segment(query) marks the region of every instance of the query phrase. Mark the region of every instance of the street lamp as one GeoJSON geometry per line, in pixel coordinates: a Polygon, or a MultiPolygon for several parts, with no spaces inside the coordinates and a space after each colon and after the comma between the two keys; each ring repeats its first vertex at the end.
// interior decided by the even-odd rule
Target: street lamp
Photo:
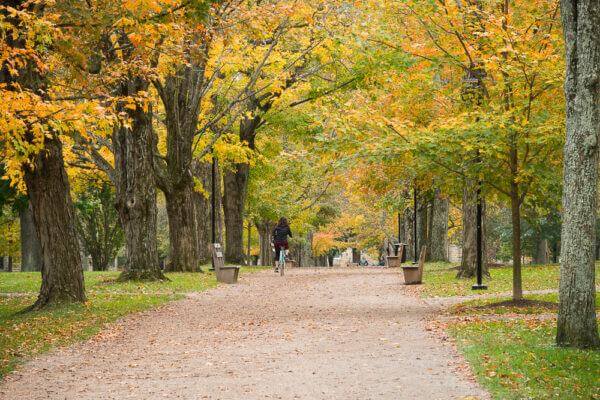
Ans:
{"type": "MultiPolygon", "coordinates": [[[[212,160],[211,171],[211,239],[213,246],[216,242],[216,181],[216,155],[213,154],[212,160]]],[[[212,257],[212,268],[215,269],[215,259],[216,258],[212,257]]]]}
{"type": "Polygon", "coordinates": [[[399,255],[400,247],[401,246],[402,246],[401,240],[402,222],[402,218],[401,213],[402,212],[398,211],[398,216],[397,221],[398,231],[397,239],[398,237],[398,243],[395,247],[395,255],[397,256],[399,255]]]}
{"type": "MultiPolygon", "coordinates": [[[[480,179],[477,184],[476,201],[477,205],[476,218],[476,250],[477,254],[476,265],[477,283],[472,286],[472,290],[486,290],[487,286],[482,284],[483,272],[483,259],[482,216],[482,195],[481,191],[482,183],[480,179]]],[[[480,162],[479,150],[477,153],[477,162],[480,162]]]]}
{"type": "Polygon", "coordinates": [[[414,252],[413,263],[416,264],[418,263],[418,254],[417,231],[417,190],[416,183],[413,190],[413,204],[414,208],[413,213],[413,240],[414,252]]]}

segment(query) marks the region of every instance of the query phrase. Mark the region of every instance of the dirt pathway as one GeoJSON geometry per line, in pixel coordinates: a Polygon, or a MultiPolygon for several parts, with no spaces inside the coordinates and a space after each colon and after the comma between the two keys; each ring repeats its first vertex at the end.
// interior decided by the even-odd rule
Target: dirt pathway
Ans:
{"type": "Polygon", "coordinates": [[[0,386],[1,399],[312,399],[441,399],[486,398],[485,394],[476,384],[454,371],[460,361],[449,348],[426,333],[422,319],[436,310],[420,300],[401,294],[399,272],[385,269],[317,270],[295,269],[282,279],[269,271],[244,276],[239,285],[225,286],[195,295],[157,310],[131,316],[112,326],[90,341],[36,358],[9,376],[0,386]]]}

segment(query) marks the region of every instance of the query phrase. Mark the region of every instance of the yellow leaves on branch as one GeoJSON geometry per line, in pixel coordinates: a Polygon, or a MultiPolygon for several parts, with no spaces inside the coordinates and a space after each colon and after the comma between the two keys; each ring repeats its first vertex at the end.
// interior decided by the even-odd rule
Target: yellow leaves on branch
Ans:
{"type": "Polygon", "coordinates": [[[123,0],[122,5],[125,10],[139,18],[142,17],[146,17],[153,14],[157,14],[172,9],[182,3],[180,0],[123,0]]]}

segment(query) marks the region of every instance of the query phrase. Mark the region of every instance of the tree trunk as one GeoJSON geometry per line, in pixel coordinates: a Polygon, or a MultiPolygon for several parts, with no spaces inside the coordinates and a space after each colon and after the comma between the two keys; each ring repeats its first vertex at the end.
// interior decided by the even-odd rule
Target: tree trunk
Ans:
{"type": "Polygon", "coordinates": [[[55,303],[68,302],[85,302],[84,282],[81,259],[75,224],[75,214],[70,195],[70,188],[67,175],[65,170],[61,142],[56,138],[47,138],[43,149],[33,160],[33,168],[24,165],[24,177],[28,192],[34,221],[41,246],[42,254],[42,284],[38,298],[32,308],[38,309],[55,303]]]}
{"type": "Polygon", "coordinates": [[[312,247],[313,237],[314,233],[312,231],[308,231],[306,235],[306,241],[302,245],[300,252],[300,258],[299,267],[310,267],[315,266],[315,259],[312,251],[312,247]]]}
{"type": "Polygon", "coordinates": [[[429,247],[430,261],[448,261],[448,256],[447,252],[448,246],[448,229],[449,207],[449,203],[448,199],[442,196],[440,190],[436,189],[432,208],[431,227],[431,237],[429,241],[429,247]]]}
{"type": "MultiPolygon", "coordinates": [[[[196,212],[195,214],[198,238],[198,255],[200,262],[204,263],[209,261],[211,257],[211,252],[209,246],[212,240],[212,228],[211,224],[212,214],[211,194],[212,190],[212,167],[211,163],[194,163],[194,175],[199,180],[205,192],[194,192],[196,212]]],[[[217,176],[215,188],[216,195],[216,209],[217,213],[216,222],[216,240],[221,244],[221,239],[220,234],[221,230],[220,193],[220,178],[217,176]]]]}
{"type": "Polygon", "coordinates": [[[418,240],[417,244],[419,249],[426,245],[426,253],[425,257],[426,261],[429,260],[429,231],[428,229],[430,225],[429,222],[429,211],[430,207],[429,202],[423,201],[417,215],[418,240]]]}
{"type": "Polygon", "coordinates": [[[223,206],[225,225],[225,236],[226,240],[225,247],[225,257],[227,261],[234,263],[239,263],[243,262],[243,239],[244,217],[245,204],[249,174],[249,164],[234,164],[233,170],[228,170],[224,171],[223,178],[224,183],[223,206]]]}
{"type": "Polygon", "coordinates": [[[251,240],[252,228],[252,224],[250,220],[248,220],[247,225],[247,248],[246,261],[246,265],[250,266],[252,265],[251,250],[251,240]]]}
{"type": "Polygon", "coordinates": [[[38,238],[30,204],[29,204],[20,211],[20,228],[21,250],[21,271],[41,271],[42,265],[42,259],[41,246],[38,238]]]}
{"type": "Polygon", "coordinates": [[[513,300],[520,300],[523,298],[522,285],[522,278],[521,274],[522,266],[521,232],[521,222],[520,203],[518,187],[518,183],[513,179],[511,183],[511,209],[512,231],[512,246],[513,268],[513,300]]]}
{"type": "MultiPolygon", "coordinates": [[[[407,246],[407,255],[406,260],[414,260],[414,245],[413,222],[413,209],[407,208],[404,213],[404,221],[403,226],[405,243],[407,246]]],[[[387,253],[387,247],[386,250],[387,253]]]]}
{"type": "Polygon", "coordinates": [[[328,256],[326,255],[321,255],[323,256],[319,256],[317,260],[317,266],[327,267],[328,265],[328,256]]]}
{"type": "Polygon", "coordinates": [[[274,255],[272,249],[271,243],[272,239],[272,232],[276,225],[275,223],[267,221],[256,222],[256,226],[259,233],[260,247],[260,258],[262,266],[270,266],[274,265],[274,255]]]}
{"type": "MultiPolygon", "coordinates": [[[[472,278],[476,276],[477,258],[477,194],[476,185],[466,182],[463,190],[462,207],[462,259],[457,276],[460,278],[472,278]]],[[[482,266],[484,275],[489,275],[486,260],[485,227],[485,200],[481,198],[483,212],[482,219],[482,225],[483,233],[482,237],[483,257],[483,264],[482,266]]]]}
{"type": "Polygon", "coordinates": [[[361,260],[361,254],[359,250],[355,248],[352,248],[352,263],[355,264],[359,265],[361,260]]]}
{"type": "Polygon", "coordinates": [[[197,194],[191,184],[187,184],[177,187],[165,194],[167,211],[169,223],[169,230],[171,262],[167,269],[172,271],[183,272],[193,272],[200,271],[201,261],[199,254],[199,247],[196,211],[197,194]]]}
{"type": "MultiPolygon", "coordinates": [[[[154,135],[152,128],[152,108],[145,113],[140,106],[137,110],[129,110],[128,113],[132,121],[130,128],[123,125],[117,126],[114,131],[112,141],[115,161],[114,172],[114,181],[116,192],[116,207],[124,234],[126,251],[126,261],[125,268],[119,279],[124,280],[155,280],[166,279],[161,271],[158,259],[157,240],[157,214],[156,185],[153,173],[154,135]]],[[[138,88],[123,87],[121,93],[125,95],[133,95],[148,85],[144,84],[138,88]]]]}
{"type": "MultiPolygon", "coordinates": [[[[206,198],[203,193],[195,192],[193,194],[194,199],[196,226],[197,243],[198,259],[201,265],[210,261],[211,257],[210,249],[210,245],[212,241],[211,220],[211,209],[210,198],[206,198]]],[[[218,242],[218,234],[216,234],[216,239],[218,242]]]]}
{"type": "Polygon", "coordinates": [[[552,260],[555,264],[559,262],[560,251],[559,249],[560,247],[558,241],[555,241],[553,244],[552,249],[553,247],[552,254],[552,260]]]}
{"type": "Polygon", "coordinates": [[[549,260],[548,255],[549,251],[548,240],[537,236],[535,246],[535,252],[534,263],[542,265],[548,264],[549,260]]]}
{"type": "MultiPolygon", "coordinates": [[[[70,187],[65,169],[61,143],[58,137],[52,136],[55,132],[48,131],[39,136],[29,130],[26,134],[26,139],[31,142],[38,140],[44,145],[39,152],[22,165],[25,183],[30,201],[33,218],[41,248],[42,258],[42,282],[38,298],[32,308],[39,308],[62,302],[85,302],[84,281],[75,225],[75,216],[70,194],[70,187]]],[[[41,35],[35,35],[20,11],[31,11],[41,16],[44,12],[45,4],[19,0],[3,1],[2,5],[16,10],[15,14],[4,7],[0,11],[4,24],[11,24],[19,35],[3,35],[2,40],[10,55],[12,49],[23,50],[21,60],[25,63],[16,63],[17,73],[10,71],[5,62],[0,69],[0,83],[5,84],[9,90],[22,90],[34,92],[43,101],[48,99],[47,81],[45,74],[45,53],[36,53],[41,35]],[[34,41],[29,49],[27,43],[30,39],[34,41]]],[[[52,114],[39,119],[33,118],[36,122],[45,124],[46,117],[52,123],[52,114]]],[[[29,122],[23,120],[23,127],[29,126],[29,122]]],[[[2,30],[11,31],[9,27],[2,30]]]]}
{"type": "Polygon", "coordinates": [[[595,307],[595,269],[594,250],[596,231],[597,192],[598,176],[598,137],[600,125],[600,87],[599,83],[600,59],[600,39],[598,31],[600,24],[600,3],[596,0],[561,0],[561,6],[566,46],[566,73],[565,92],[567,101],[566,120],[566,141],[564,151],[564,175],[561,267],[557,337],[557,344],[582,348],[600,346],[595,307]]]}
{"type": "Polygon", "coordinates": [[[155,85],[164,107],[167,136],[166,141],[166,154],[164,158],[155,158],[155,174],[158,186],[164,192],[167,205],[171,258],[170,269],[174,271],[198,271],[202,262],[205,245],[206,232],[203,226],[211,220],[202,221],[208,215],[206,206],[195,191],[194,178],[195,174],[194,143],[197,136],[202,97],[209,84],[204,74],[210,46],[210,37],[206,37],[198,40],[191,63],[183,62],[177,65],[162,83],[155,81],[155,85]]]}

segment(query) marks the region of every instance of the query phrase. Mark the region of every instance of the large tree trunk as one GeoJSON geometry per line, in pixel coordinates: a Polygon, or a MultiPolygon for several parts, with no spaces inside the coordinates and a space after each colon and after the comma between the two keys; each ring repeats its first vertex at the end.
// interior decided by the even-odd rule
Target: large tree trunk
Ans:
{"type": "Polygon", "coordinates": [[[448,229],[449,207],[449,203],[448,199],[442,196],[440,190],[436,189],[432,208],[430,240],[429,241],[429,247],[430,261],[448,261],[448,256],[447,252],[448,246],[448,229]]]}
{"type": "Polygon", "coordinates": [[[208,57],[208,43],[199,41],[198,53],[194,58],[194,64],[178,65],[171,75],[166,77],[164,84],[155,84],[165,109],[167,137],[166,155],[162,161],[156,157],[155,170],[158,185],[165,195],[168,216],[171,257],[170,269],[174,271],[199,271],[204,257],[199,246],[204,246],[199,239],[205,240],[205,233],[199,235],[200,226],[198,219],[205,215],[206,209],[198,210],[202,205],[194,187],[194,153],[193,144],[196,137],[202,97],[206,87],[204,71],[208,57]],[[200,210],[201,216],[196,215],[200,210]]]}
{"type": "Polygon", "coordinates": [[[413,221],[414,218],[413,213],[413,209],[407,208],[404,213],[404,218],[403,229],[404,233],[403,235],[405,242],[407,251],[407,255],[406,260],[414,260],[414,244],[413,221]]]}
{"type": "Polygon", "coordinates": [[[172,271],[183,272],[193,272],[200,271],[201,261],[199,253],[199,247],[196,211],[197,205],[197,194],[191,184],[187,184],[176,188],[169,192],[165,193],[167,211],[169,223],[169,230],[171,262],[167,269],[172,271]]]}
{"type": "Polygon", "coordinates": [[[81,259],[75,224],[75,214],[70,195],[70,188],[67,175],[65,170],[61,142],[56,138],[47,138],[43,150],[33,159],[33,168],[24,165],[24,177],[31,204],[34,222],[41,245],[43,261],[42,266],[42,284],[38,298],[33,307],[38,308],[57,303],[66,302],[85,302],[84,282],[81,259]]]}
{"type": "MultiPolygon", "coordinates": [[[[460,278],[471,278],[476,276],[477,258],[477,195],[476,186],[465,182],[465,188],[463,189],[462,208],[462,260],[457,275],[460,278]]],[[[485,200],[481,198],[483,212],[482,219],[482,227],[483,233],[482,237],[483,257],[482,269],[484,275],[489,275],[486,259],[485,226],[485,200]]]]}
{"type": "Polygon", "coordinates": [[[224,171],[223,178],[224,183],[223,206],[225,225],[225,236],[226,240],[225,247],[225,257],[227,261],[234,263],[243,263],[243,239],[244,217],[245,204],[249,174],[249,164],[234,164],[233,169],[224,171]]]}
{"type": "Polygon", "coordinates": [[[430,217],[429,213],[430,209],[430,203],[423,201],[417,214],[417,218],[418,240],[417,244],[419,249],[426,245],[426,253],[425,258],[427,262],[429,259],[429,237],[430,217]]]}
{"type": "MultiPolygon", "coordinates": [[[[127,112],[132,120],[130,128],[124,125],[117,126],[114,131],[112,141],[115,160],[114,173],[114,180],[116,191],[116,207],[124,233],[126,250],[126,262],[125,269],[119,278],[123,280],[153,280],[166,279],[161,271],[158,259],[157,240],[157,214],[156,185],[153,174],[154,134],[152,130],[152,108],[145,113],[140,106],[137,110],[127,112]]],[[[126,86],[120,91],[124,95],[135,95],[140,89],[147,88],[147,84],[141,83],[141,87],[130,88],[126,86]]]]}
{"type": "Polygon", "coordinates": [[[20,228],[21,250],[21,271],[41,271],[42,265],[42,257],[41,246],[38,238],[31,208],[31,204],[28,204],[27,206],[20,210],[20,228]]]}
{"type": "MultiPolygon", "coordinates": [[[[250,167],[248,163],[239,163],[234,165],[232,169],[224,171],[223,178],[224,189],[223,198],[223,206],[224,212],[226,241],[225,248],[225,258],[231,262],[238,263],[243,262],[243,235],[245,203],[247,195],[250,167]]],[[[251,150],[255,150],[255,140],[258,128],[263,121],[259,112],[257,112],[260,105],[253,96],[249,96],[247,106],[249,113],[256,112],[254,115],[246,115],[241,118],[239,128],[239,137],[241,142],[246,144],[251,150]]],[[[262,109],[264,113],[271,106],[269,105],[262,109]]]]}
{"type": "Polygon", "coordinates": [[[274,263],[274,256],[271,245],[272,239],[272,232],[276,224],[272,222],[268,221],[261,221],[255,223],[259,234],[260,248],[260,258],[262,266],[272,266],[274,263]]]}
{"type": "MultiPolygon", "coordinates": [[[[40,242],[42,255],[42,282],[38,298],[32,308],[41,308],[47,305],[64,302],[85,302],[85,293],[81,260],[75,225],[75,214],[70,195],[70,187],[65,169],[61,143],[58,137],[52,136],[52,132],[46,132],[37,137],[34,132],[29,131],[26,136],[29,141],[43,140],[43,147],[22,166],[26,185],[38,238],[40,242]]],[[[4,34],[2,39],[10,57],[12,49],[23,50],[21,60],[26,64],[16,63],[17,74],[9,70],[7,63],[3,63],[0,73],[0,83],[8,85],[9,90],[13,90],[17,85],[22,89],[31,91],[43,101],[48,99],[48,94],[43,55],[34,53],[38,43],[30,43],[32,48],[28,49],[27,41],[39,39],[22,19],[21,11],[32,11],[41,15],[44,11],[45,3],[12,0],[1,3],[18,11],[13,14],[6,7],[0,10],[4,23],[11,24],[20,35],[4,34]]],[[[33,123],[45,123],[39,120],[33,123]]]]}
{"type": "Polygon", "coordinates": [[[564,175],[561,268],[557,338],[558,345],[584,348],[600,346],[595,307],[595,263],[594,250],[596,231],[597,192],[598,178],[598,137],[600,125],[600,86],[599,82],[600,60],[600,3],[596,0],[560,0],[566,45],[566,72],[565,92],[567,101],[566,124],[566,141],[564,151],[564,175]]]}

